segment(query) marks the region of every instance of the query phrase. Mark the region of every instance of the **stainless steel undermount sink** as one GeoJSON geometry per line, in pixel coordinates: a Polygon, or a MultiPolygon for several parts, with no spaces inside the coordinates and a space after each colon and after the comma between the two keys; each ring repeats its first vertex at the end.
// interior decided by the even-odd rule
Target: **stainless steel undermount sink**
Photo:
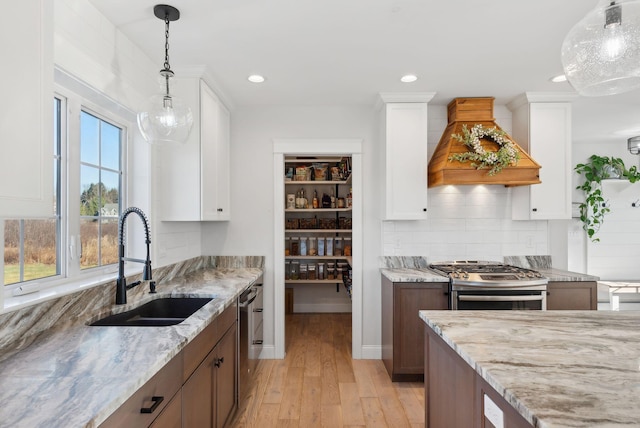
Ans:
{"type": "Polygon", "coordinates": [[[167,326],[179,324],[213,299],[211,298],[187,298],[162,298],[154,300],[126,312],[111,315],[89,324],[93,326],[167,326]]]}

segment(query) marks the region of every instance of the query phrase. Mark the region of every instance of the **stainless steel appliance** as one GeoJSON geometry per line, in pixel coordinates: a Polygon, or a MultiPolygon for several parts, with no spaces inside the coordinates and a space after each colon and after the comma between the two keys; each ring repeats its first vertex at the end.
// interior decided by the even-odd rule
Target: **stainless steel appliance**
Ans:
{"type": "Polygon", "coordinates": [[[239,298],[239,321],[240,326],[239,339],[239,399],[244,398],[250,389],[253,375],[262,346],[262,276],[257,282],[242,293],[239,298]]]}
{"type": "Polygon", "coordinates": [[[449,261],[430,264],[430,268],[439,273],[450,278],[450,309],[455,310],[546,310],[547,283],[548,279],[538,272],[533,270],[491,261],[449,261]]]}

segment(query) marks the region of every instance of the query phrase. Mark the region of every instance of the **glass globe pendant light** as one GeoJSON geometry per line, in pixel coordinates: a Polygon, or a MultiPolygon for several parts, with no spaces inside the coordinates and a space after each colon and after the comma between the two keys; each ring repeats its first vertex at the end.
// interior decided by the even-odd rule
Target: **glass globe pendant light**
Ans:
{"type": "Polygon", "coordinates": [[[595,9],[590,12],[570,30],[564,40],[561,51],[561,57],[566,77],[579,94],[587,96],[598,96],[611,95],[626,92],[640,87],[640,0],[600,0],[595,9]]]}
{"type": "Polygon", "coordinates": [[[160,144],[167,143],[185,143],[190,133],[193,123],[193,115],[189,107],[184,104],[179,98],[171,94],[171,83],[175,73],[170,69],[169,56],[169,22],[178,20],[180,16],[179,10],[169,5],[155,5],[154,10],[154,15],[165,22],[165,54],[164,67],[160,72],[160,79],[163,93],[152,96],[148,102],[148,107],[145,111],[138,113],[137,118],[138,126],[142,135],[147,142],[160,144]]]}

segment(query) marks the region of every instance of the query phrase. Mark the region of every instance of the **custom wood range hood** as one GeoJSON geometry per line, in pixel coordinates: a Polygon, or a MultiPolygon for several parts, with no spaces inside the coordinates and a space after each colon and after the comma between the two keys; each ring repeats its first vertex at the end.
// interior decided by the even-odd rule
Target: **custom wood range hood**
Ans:
{"type": "MultiPolygon", "coordinates": [[[[453,134],[461,135],[464,124],[470,130],[474,125],[479,124],[486,128],[496,127],[501,130],[493,116],[493,97],[480,97],[476,98],[455,98],[448,105],[448,124],[429,162],[428,169],[428,188],[442,185],[499,184],[507,186],[514,186],[536,184],[541,183],[539,176],[540,165],[533,160],[509,135],[508,138],[515,142],[515,146],[521,156],[516,165],[506,167],[494,175],[489,175],[489,168],[477,169],[470,164],[473,162],[461,162],[457,160],[448,160],[452,154],[468,152],[470,149],[462,142],[452,137],[453,134]]],[[[499,146],[491,140],[481,139],[481,144],[486,151],[497,151],[499,146]]]]}

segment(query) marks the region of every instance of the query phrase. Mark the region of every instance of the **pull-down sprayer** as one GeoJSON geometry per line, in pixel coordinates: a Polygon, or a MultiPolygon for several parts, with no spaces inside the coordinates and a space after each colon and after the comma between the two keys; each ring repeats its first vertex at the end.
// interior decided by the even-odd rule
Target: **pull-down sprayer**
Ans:
{"type": "MultiPolygon", "coordinates": [[[[152,270],[150,258],[150,234],[148,220],[146,216],[142,210],[136,207],[130,207],[125,210],[120,217],[119,224],[118,238],[119,242],[119,254],[118,258],[119,264],[118,277],[116,283],[116,304],[126,304],[126,290],[139,285],[142,281],[137,281],[128,286],[126,280],[124,273],[124,262],[129,261],[144,264],[142,280],[146,281],[152,279],[152,270]],[[125,257],[125,232],[124,228],[127,216],[132,213],[136,213],[141,219],[145,228],[146,260],[125,257]]],[[[154,292],[152,284],[152,292],[154,292]]]]}

